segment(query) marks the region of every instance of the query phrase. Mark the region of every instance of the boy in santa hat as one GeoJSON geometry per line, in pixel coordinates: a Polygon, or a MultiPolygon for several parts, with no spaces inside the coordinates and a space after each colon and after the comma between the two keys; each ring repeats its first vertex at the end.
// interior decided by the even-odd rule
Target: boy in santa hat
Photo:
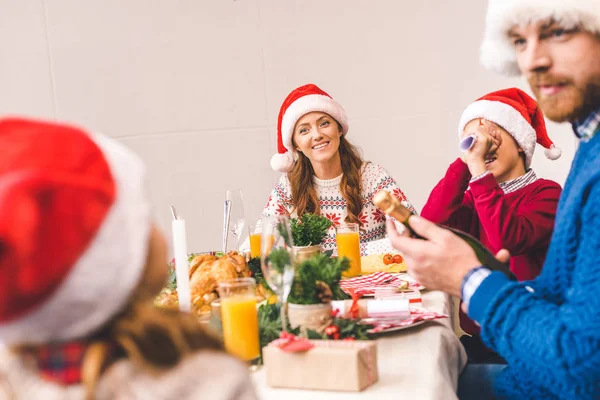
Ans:
{"type": "MultiPolygon", "coordinates": [[[[560,150],[554,146],[548,137],[543,116],[535,100],[519,89],[511,88],[489,93],[468,106],[462,114],[458,128],[459,140],[471,135],[475,140],[473,146],[449,166],[445,176],[433,190],[422,212],[422,216],[435,222],[465,231],[476,237],[494,253],[506,248],[511,252],[510,268],[519,280],[531,280],[540,273],[551,238],[561,187],[554,181],[538,178],[530,166],[536,142],[546,148],[546,154],[551,160],[560,156],[560,150]]],[[[471,362],[504,363],[503,359],[484,346],[479,337],[480,328],[460,310],[461,328],[470,335],[461,338],[471,362]]]]}
{"type": "Polygon", "coordinates": [[[164,238],[151,222],[151,208],[144,189],[145,168],[136,156],[113,140],[68,126],[22,119],[0,119],[0,295],[0,343],[8,347],[0,351],[0,399],[73,399],[94,398],[163,399],[167,398],[256,399],[245,366],[224,353],[219,342],[205,333],[192,317],[154,308],[151,303],[166,281],[166,247],[164,238]]]}

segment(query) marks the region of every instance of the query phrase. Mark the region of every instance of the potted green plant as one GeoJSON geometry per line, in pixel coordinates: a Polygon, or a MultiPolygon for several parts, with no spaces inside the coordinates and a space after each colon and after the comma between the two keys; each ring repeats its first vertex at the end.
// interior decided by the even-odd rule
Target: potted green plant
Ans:
{"type": "Polygon", "coordinates": [[[339,284],[342,277],[342,272],[346,271],[350,266],[348,258],[331,258],[325,254],[319,254],[301,262],[297,266],[291,291],[288,297],[288,313],[289,323],[292,328],[299,327],[301,331],[312,330],[320,332],[331,322],[331,301],[349,298],[341,289],[339,284]]]}
{"type": "Polygon", "coordinates": [[[297,262],[301,262],[321,253],[321,244],[332,224],[328,218],[322,216],[309,213],[305,213],[299,218],[291,218],[290,224],[294,247],[294,254],[297,262]]]}

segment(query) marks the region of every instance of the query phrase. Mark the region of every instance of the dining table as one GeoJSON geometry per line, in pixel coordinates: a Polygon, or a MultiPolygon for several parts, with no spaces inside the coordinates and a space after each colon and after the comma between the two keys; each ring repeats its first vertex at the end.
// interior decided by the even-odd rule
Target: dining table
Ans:
{"type": "MultiPolygon", "coordinates": [[[[320,391],[300,389],[274,388],[267,385],[265,365],[251,374],[259,398],[266,400],[284,399],[289,400],[339,400],[372,399],[383,400],[390,399],[449,400],[458,399],[456,394],[459,376],[468,360],[465,351],[453,329],[454,304],[451,297],[443,292],[423,290],[422,295],[422,308],[449,316],[448,317],[425,322],[414,326],[409,326],[397,331],[376,334],[379,380],[372,385],[359,392],[320,391]]],[[[338,379],[349,379],[341,375],[338,379]]]]}

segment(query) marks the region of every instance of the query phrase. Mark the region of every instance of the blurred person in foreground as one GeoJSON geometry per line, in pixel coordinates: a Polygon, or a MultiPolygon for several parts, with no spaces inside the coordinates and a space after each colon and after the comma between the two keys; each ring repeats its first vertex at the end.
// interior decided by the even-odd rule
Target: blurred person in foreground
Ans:
{"type": "Polygon", "coordinates": [[[256,399],[245,365],[225,353],[220,342],[205,332],[190,315],[154,308],[151,302],[166,282],[166,242],[151,220],[151,209],[144,186],[146,172],[141,160],[114,140],[69,126],[23,119],[0,119],[0,303],[0,340],[6,347],[0,350],[0,399],[189,399],[256,399]]]}

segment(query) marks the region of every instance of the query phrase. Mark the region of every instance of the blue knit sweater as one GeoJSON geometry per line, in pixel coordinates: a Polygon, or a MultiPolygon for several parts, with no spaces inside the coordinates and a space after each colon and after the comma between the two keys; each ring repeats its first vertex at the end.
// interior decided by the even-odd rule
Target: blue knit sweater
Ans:
{"type": "Polygon", "coordinates": [[[483,341],[507,360],[509,366],[496,382],[497,393],[503,398],[518,399],[600,399],[600,132],[588,142],[582,142],[577,152],[560,200],[552,239],[541,275],[533,281],[509,282],[502,273],[494,272],[484,280],[470,300],[468,315],[481,324],[483,341]]]}

